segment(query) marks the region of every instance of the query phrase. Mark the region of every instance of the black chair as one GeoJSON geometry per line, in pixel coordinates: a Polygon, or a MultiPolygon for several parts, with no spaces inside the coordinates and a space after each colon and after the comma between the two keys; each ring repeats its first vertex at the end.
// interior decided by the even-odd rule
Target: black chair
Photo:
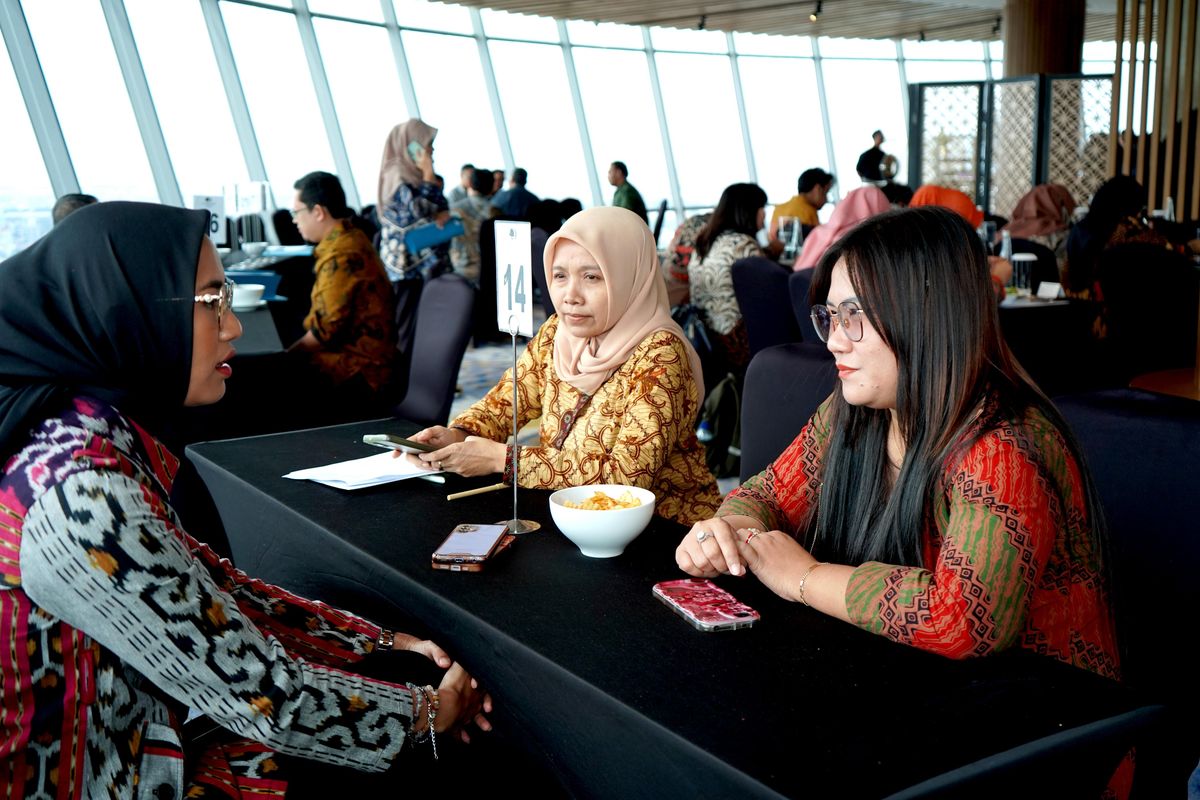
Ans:
{"type": "Polygon", "coordinates": [[[407,389],[403,401],[394,407],[393,413],[397,416],[422,425],[445,425],[454,396],[458,373],[470,335],[476,290],[462,277],[454,274],[444,274],[426,282],[420,296],[407,389]]]}
{"type": "Polygon", "coordinates": [[[1035,295],[1042,281],[1061,282],[1056,258],[1052,250],[1044,245],[1027,239],[1014,238],[1011,240],[1013,253],[1031,253],[1037,257],[1031,276],[1031,290],[1035,295]]]}
{"type": "Polygon", "coordinates": [[[278,244],[286,246],[296,246],[305,244],[305,241],[294,224],[290,210],[281,208],[272,213],[272,226],[278,244]]]}
{"type": "Polygon", "coordinates": [[[932,800],[936,798],[967,798],[982,800],[1030,796],[1031,787],[1036,787],[1036,796],[1062,798],[1096,798],[1101,796],[1108,780],[1120,761],[1132,746],[1156,734],[1162,728],[1164,713],[1162,706],[1146,706],[1090,724],[1068,729],[980,760],[930,779],[889,796],[886,800],[932,800]]]}
{"type": "Polygon", "coordinates": [[[1108,359],[1118,378],[1126,380],[1144,373],[1193,366],[1196,358],[1197,312],[1200,299],[1200,274],[1186,257],[1160,246],[1146,243],[1129,243],[1115,246],[1104,251],[1098,262],[1098,274],[1106,310],[1108,359]]]}
{"type": "Polygon", "coordinates": [[[789,272],[777,263],[769,259],[761,257],[750,257],[734,262],[731,268],[733,287],[745,323],[751,357],[767,347],[801,341],[802,337],[791,308],[787,287],[789,272]]]}
{"type": "Polygon", "coordinates": [[[835,384],[836,370],[832,357],[824,346],[811,343],[792,343],[763,350],[752,359],[747,370],[742,398],[741,419],[741,457],[740,478],[743,482],[764,469],[790,444],[822,402],[832,393],[835,384]]]}
{"type": "Polygon", "coordinates": [[[657,245],[663,225],[668,204],[667,200],[663,198],[658,207],[658,214],[652,232],[654,241],[657,245]]]}
{"type": "Polygon", "coordinates": [[[1200,757],[1200,731],[1194,723],[1200,710],[1200,683],[1196,671],[1197,649],[1191,617],[1200,603],[1200,496],[1194,484],[1200,472],[1200,403],[1125,388],[1063,397],[1054,400],[1077,437],[1096,484],[1108,524],[1115,607],[1122,652],[1122,668],[1126,682],[1150,700],[1167,706],[1169,735],[1138,748],[1136,779],[1138,797],[1158,798],[1178,795],[1200,757]]]}
{"type": "Polygon", "coordinates": [[[239,245],[244,242],[263,242],[267,241],[266,227],[263,220],[263,216],[259,214],[246,214],[235,219],[235,245],[239,245]]]}
{"type": "Polygon", "coordinates": [[[818,338],[813,330],[810,312],[812,304],[809,298],[809,293],[814,269],[803,269],[790,274],[788,281],[788,289],[795,318],[800,332],[802,341],[811,342],[819,342],[818,338]]]}

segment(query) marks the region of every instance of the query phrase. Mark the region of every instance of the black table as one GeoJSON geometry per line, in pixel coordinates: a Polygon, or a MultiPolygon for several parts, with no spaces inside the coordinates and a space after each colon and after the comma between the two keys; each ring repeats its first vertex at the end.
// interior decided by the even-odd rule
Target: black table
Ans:
{"type": "Polygon", "coordinates": [[[242,326],[242,335],[234,344],[239,355],[243,356],[282,353],[283,345],[271,311],[266,304],[252,309],[234,312],[242,326]]]}
{"type": "Polygon", "coordinates": [[[725,633],[698,633],[651,596],[654,582],[681,577],[672,556],[683,529],[658,517],[620,558],[586,559],[549,520],[546,492],[521,491],[521,516],[543,522],[542,531],[526,535],[481,574],[452,573],[430,569],[430,554],[455,523],[505,520],[511,513],[511,494],[501,491],[447,503],[445,494],[495,480],[450,478],[444,487],[416,480],[351,493],[279,477],[288,471],[376,452],[359,442],[365,432],[410,434],[414,426],[390,420],[191,446],[188,451],[219,509],[239,568],[297,592],[349,607],[387,625],[409,616],[427,623],[435,638],[482,680],[528,734],[528,749],[541,754],[580,797],[838,797],[881,796],[1035,739],[1127,711],[1137,703],[1116,683],[1023,651],[959,663],[901,646],[776,597],[752,579],[719,581],[763,615],[755,628],[725,633]]]}

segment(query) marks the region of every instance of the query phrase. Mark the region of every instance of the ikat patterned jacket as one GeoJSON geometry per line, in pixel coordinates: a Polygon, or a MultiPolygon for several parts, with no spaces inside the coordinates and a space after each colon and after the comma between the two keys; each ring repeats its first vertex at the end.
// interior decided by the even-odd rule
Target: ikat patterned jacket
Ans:
{"type": "Polygon", "coordinates": [[[9,460],[0,481],[0,796],[23,798],[182,796],[184,772],[180,726],[189,707],[236,734],[280,752],[369,771],[387,769],[403,745],[413,708],[411,687],[370,680],[342,670],[373,651],[380,629],[364,621],[249,578],[184,532],[166,499],[179,462],[149,434],[102,402],[77,397],[69,411],[36,427],[29,445],[9,460]]]}
{"type": "MultiPolygon", "coordinates": [[[[986,431],[944,474],[943,487],[923,538],[924,564],[915,567],[869,562],[857,567],[847,587],[846,602],[852,622],[895,641],[954,658],[980,656],[1017,645],[1108,677],[1118,678],[1119,667],[1114,626],[1087,513],[1080,472],[1059,431],[1039,413],[1030,411],[1022,421],[986,431]]],[[[718,515],[746,514],[772,528],[795,534],[810,507],[819,500],[821,462],[830,434],[826,401],[788,448],[768,468],[728,495],[718,515]]]]}
{"type": "MultiPolygon", "coordinates": [[[[613,483],[637,486],[656,493],[656,514],[687,525],[713,516],[721,500],[715,480],[705,465],[703,450],[694,433],[700,402],[683,342],[665,330],[652,333],[636,347],[623,365],[590,397],[558,378],[553,361],[553,340],[559,323],[556,315],[547,319],[517,362],[519,427],[540,417],[541,447],[520,447],[517,468],[520,487],[554,489],[597,483],[613,483]]],[[[453,421],[451,425],[501,443],[513,432],[511,368],[487,395],[453,421]]]]}

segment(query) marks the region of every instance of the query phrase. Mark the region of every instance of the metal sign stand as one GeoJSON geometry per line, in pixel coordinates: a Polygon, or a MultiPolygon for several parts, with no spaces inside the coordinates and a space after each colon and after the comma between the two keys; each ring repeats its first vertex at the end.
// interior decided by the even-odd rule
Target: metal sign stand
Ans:
{"type": "Polygon", "coordinates": [[[517,368],[518,355],[517,344],[517,322],[513,317],[508,331],[511,335],[512,349],[512,382],[513,433],[512,462],[511,472],[512,476],[513,504],[512,518],[507,522],[509,533],[520,534],[535,531],[541,528],[540,523],[528,520],[522,520],[518,518],[518,503],[517,456],[518,450],[516,443],[518,432],[518,401],[517,368]]]}

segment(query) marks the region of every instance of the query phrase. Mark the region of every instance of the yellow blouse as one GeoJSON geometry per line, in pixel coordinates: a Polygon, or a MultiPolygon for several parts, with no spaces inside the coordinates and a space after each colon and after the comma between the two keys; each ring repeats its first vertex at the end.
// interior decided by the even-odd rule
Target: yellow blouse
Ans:
{"type": "MultiPolygon", "coordinates": [[[[518,424],[522,426],[540,416],[541,446],[519,448],[517,475],[520,487],[552,489],[595,483],[626,484],[648,489],[657,495],[656,514],[687,525],[714,516],[721,499],[716,482],[707,469],[702,448],[694,433],[701,400],[692,377],[684,344],[673,334],[659,330],[642,341],[618,370],[590,397],[558,378],[553,361],[553,343],[558,324],[557,316],[550,316],[518,360],[518,424]]],[[[486,396],[454,420],[452,426],[495,441],[504,441],[512,434],[512,369],[486,396]]]]}

